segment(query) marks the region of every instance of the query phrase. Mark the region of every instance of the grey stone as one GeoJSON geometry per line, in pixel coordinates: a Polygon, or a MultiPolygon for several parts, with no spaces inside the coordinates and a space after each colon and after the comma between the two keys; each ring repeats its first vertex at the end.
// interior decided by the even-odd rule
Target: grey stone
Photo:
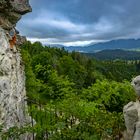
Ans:
{"type": "MultiPolygon", "coordinates": [[[[16,49],[16,46],[14,46],[14,48],[16,51],[16,53],[13,53],[15,52],[8,50],[7,52],[7,48],[9,48],[9,41],[6,35],[4,30],[0,28],[0,72],[2,73],[0,76],[0,125],[3,125],[5,130],[9,129],[11,127],[16,126],[20,127],[30,123],[30,117],[27,112],[27,106],[24,100],[26,97],[25,83],[25,79],[24,66],[22,65],[21,64],[22,61],[20,52],[16,49]]],[[[26,139],[31,136],[29,135],[24,136],[26,137],[22,136],[23,140],[27,140],[26,139]]],[[[32,138],[28,139],[30,140],[32,138]]]]}
{"type": "Polygon", "coordinates": [[[127,131],[132,137],[134,135],[136,123],[138,120],[138,112],[134,102],[131,102],[125,106],[123,111],[124,115],[125,123],[127,130],[127,131]]]}
{"type": "Polygon", "coordinates": [[[133,140],[140,140],[140,122],[139,120],[136,124],[135,132],[133,140]]]}
{"type": "Polygon", "coordinates": [[[15,27],[15,26],[17,22],[21,17],[23,15],[26,13],[30,12],[32,10],[29,4],[29,1],[27,0],[0,0],[0,26],[5,29],[8,30],[9,30],[14,27],[15,27]]]}
{"type": "MultiPolygon", "coordinates": [[[[31,8],[28,0],[0,0],[0,125],[3,125],[3,131],[7,131],[7,129],[12,128],[10,127],[16,126],[20,127],[30,123],[31,122],[31,118],[28,113],[27,110],[27,105],[24,99],[26,98],[25,81],[25,79],[24,66],[20,64],[22,64],[21,54],[15,45],[13,51],[10,50],[10,46],[9,42],[10,38],[9,31],[14,28],[17,22],[21,17],[23,15],[26,13],[31,11],[31,8]]],[[[31,134],[25,134],[20,137],[20,140],[32,140],[31,134]]],[[[18,34],[17,39],[17,45],[22,44],[25,40],[26,42],[25,37],[20,37],[18,34]]]]}
{"type": "Polygon", "coordinates": [[[138,76],[137,76],[132,80],[131,84],[133,87],[135,91],[137,96],[139,97],[140,95],[140,75],[138,76]]]}
{"type": "Polygon", "coordinates": [[[124,112],[125,125],[127,129],[127,133],[126,131],[124,138],[126,138],[123,140],[140,140],[140,102],[138,101],[134,102],[132,102],[128,103],[125,107],[124,105],[123,114],[124,112]]]}
{"type": "Polygon", "coordinates": [[[27,40],[25,36],[23,36],[17,35],[17,44],[16,42],[17,46],[19,46],[26,42],[27,40]]]}

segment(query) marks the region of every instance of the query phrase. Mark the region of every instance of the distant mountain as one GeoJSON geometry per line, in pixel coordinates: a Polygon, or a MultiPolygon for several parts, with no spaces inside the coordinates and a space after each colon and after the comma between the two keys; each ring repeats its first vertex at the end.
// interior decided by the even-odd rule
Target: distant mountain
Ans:
{"type": "Polygon", "coordinates": [[[97,52],[102,50],[109,49],[107,50],[114,49],[124,49],[129,50],[136,49],[140,49],[140,39],[121,39],[117,40],[114,40],[106,42],[99,43],[83,47],[79,46],[78,47],[76,46],[65,47],[65,49],[71,52],[71,51],[75,51],[89,53],[97,52]]]}
{"type": "Polygon", "coordinates": [[[57,48],[65,48],[66,46],[58,44],[44,44],[44,46],[52,47],[57,48]]]}
{"type": "Polygon", "coordinates": [[[139,59],[140,61],[140,52],[134,51],[129,51],[118,49],[114,49],[116,50],[105,50],[94,53],[83,53],[88,56],[93,57],[100,60],[113,60],[117,59],[128,60],[137,60],[139,59]]]}

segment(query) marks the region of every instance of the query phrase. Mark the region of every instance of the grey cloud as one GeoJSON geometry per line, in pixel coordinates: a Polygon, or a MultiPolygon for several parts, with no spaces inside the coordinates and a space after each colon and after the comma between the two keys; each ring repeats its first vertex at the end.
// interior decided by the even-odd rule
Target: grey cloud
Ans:
{"type": "Polygon", "coordinates": [[[54,38],[58,40],[56,41],[63,42],[83,41],[98,40],[108,40],[122,38],[140,38],[140,24],[139,26],[140,20],[140,7],[139,9],[140,1],[138,0],[81,0],[38,0],[40,1],[30,0],[31,4],[33,8],[33,12],[28,14],[18,23],[17,27],[21,32],[21,34],[25,35],[31,38],[54,38]]]}

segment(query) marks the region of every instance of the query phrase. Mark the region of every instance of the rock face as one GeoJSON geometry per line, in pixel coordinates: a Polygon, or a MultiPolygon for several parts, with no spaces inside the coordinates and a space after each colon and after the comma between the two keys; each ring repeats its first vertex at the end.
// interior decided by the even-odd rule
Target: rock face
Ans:
{"type": "Polygon", "coordinates": [[[17,35],[17,40],[16,45],[19,46],[26,42],[27,40],[25,36],[23,36],[17,35]]]}
{"type": "Polygon", "coordinates": [[[129,103],[125,106],[124,107],[123,114],[124,112],[125,125],[127,129],[127,135],[128,135],[126,139],[124,140],[139,140],[140,136],[140,129],[138,129],[140,126],[140,116],[139,112],[140,106],[139,100],[138,102],[131,102],[129,103]]]}
{"type": "Polygon", "coordinates": [[[140,97],[140,75],[138,76],[137,76],[132,80],[131,84],[133,87],[137,96],[140,97]]]}
{"type": "Polygon", "coordinates": [[[4,29],[9,30],[14,27],[15,27],[15,26],[17,22],[21,17],[24,14],[31,11],[31,6],[30,8],[28,0],[0,0],[0,26],[4,29]]]}
{"type": "Polygon", "coordinates": [[[25,101],[24,101],[26,97],[25,86],[25,82],[24,67],[22,64],[21,56],[19,51],[15,48],[14,52],[9,49],[9,42],[4,30],[0,28],[0,124],[1,124],[7,129],[11,127],[16,125],[17,126],[24,125],[22,124],[26,123],[26,119],[27,115],[25,111],[25,105],[26,105],[25,101]]]}
{"type": "MultiPolygon", "coordinates": [[[[23,126],[30,123],[30,117],[28,116],[27,109],[27,105],[25,102],[26,95],[25,86],[25,81],[24,66],[22,62],[21,55],[19,49],[16,48],[20,47],[18,45],[14,46],[14,50],[10,50],[9,37],[9,30],[13,28],[21,17],[24,14],[30,11],[31,11],[31,7],[29,5],[28,0],[0,0],[0,125],[4,126],[4,131],[14,126],[23,126]]],[[[18,35],[17,38],[17,44],[20,44],[26,40],[25,38],[18,35]]],[[[21,140],[31,140],[30,135],[22,135],[21,140]]]]}
{"type": "MultiPolygon", "coordinates": [[[[127,129],[127,133],[126,138],[125,140],[140,140],[140,102],[139,100],[135,102],[131,102],[129,103],[125,106],[124,107],[123,111],[124,115],[125,123],[127,129]]],[[[132,85],[134,88],[137,96],[140,98],[139,95],[140,97],[140,76],[137,76],[137,77],[133,79],[132,84],[132,85]]]]}

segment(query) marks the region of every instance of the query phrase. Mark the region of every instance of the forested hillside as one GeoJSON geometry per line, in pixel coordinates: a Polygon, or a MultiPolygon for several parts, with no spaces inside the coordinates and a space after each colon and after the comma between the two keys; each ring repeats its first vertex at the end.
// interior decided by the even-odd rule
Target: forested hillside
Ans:
{"type": "Polygon", "coordinates": [[[131,78],[140,73],[140,65],[139,61],[98,61],[94,59],[89,58],[76,52],[69,53],[62,48],[54,48],[44,47],[38,42],[31,44],[30,42],[26,42],[22,47],[21,51],[25,66],[26,78],[26,86],[28,98],[31,100],[38,102],[44,106],[42,112],[37,106],[33,107],[33,112],[31,114],[34,118],[36,122],[36,127],[37,139],[44,139],[42,134],[45,130],[48,140],[95,140],[106,139],[108,138],[113,139],[116,137],[121,137],[121,134],[125,128],[124,123],[122,112],[123,106],[132,100],[135,100],[135,95],[133,89],[130,84],[131,78]]]}
{"type": "Polygon", "coordinates": [[[94,53],[83,53],[87,56],[89,56],[95,58],[99,60],[117,60],[115,59],[124,60],[140,60],[140,52],[138,51],[134,51],[118,49],[113,50],[109,49],[111,50],[104,50],[94,53]]]}

